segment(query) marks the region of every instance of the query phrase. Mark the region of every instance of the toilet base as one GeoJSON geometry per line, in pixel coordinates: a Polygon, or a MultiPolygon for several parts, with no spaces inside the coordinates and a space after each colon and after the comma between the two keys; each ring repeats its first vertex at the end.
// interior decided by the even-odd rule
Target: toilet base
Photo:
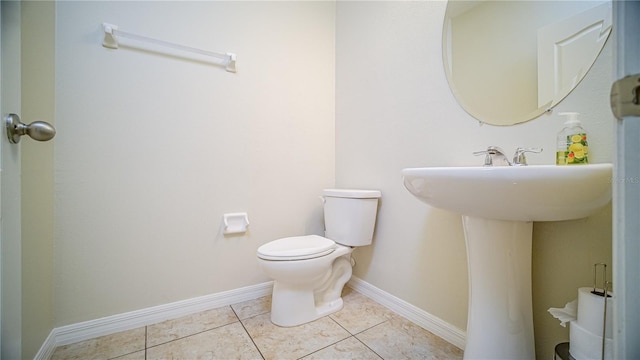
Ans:
{"type": "Polygon", "coordinates": [[[300,284],[294,285],[289,285],[278,281],[274,281],[274,287],[272,296],[271,319],[272,323],[278,326],[287,327],[291,327],[301,325],[331,314],[343,309],[343,301],[341,297],[342,290],[347,281],[351,278],[352,272],[352,267],[347,255],[337,258],[332,265],[331,269],[322,285],[316,289],[300,287],[300,284]]]}
{"type": "Polygon", "coordinates": [[[304,324],[318,319],[336,312],[343,308],[343,302],[342,298],[327,302],[317,307],[315,306],[314,295],[312,291],[298,291],[290,289],[283,289],[281,284],[275,283],[272,299],[271,322],[277,326],[286,327],[292,327],[304,324]]]}

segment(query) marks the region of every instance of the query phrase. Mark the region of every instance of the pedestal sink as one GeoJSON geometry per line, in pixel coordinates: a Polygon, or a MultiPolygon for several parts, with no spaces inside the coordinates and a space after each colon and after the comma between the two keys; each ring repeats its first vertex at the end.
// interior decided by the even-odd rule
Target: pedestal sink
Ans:
{"type": "Polygon", "coordinates": [[[531,287],[531,253],[533,221],[557,221],[577,219],[591,216],[611,201],[612,164],[593,164],[589,165],[559,166],[551,165],[476,167],[443,167],[409,168],[402,170],[405,186],[415,197],[432,206],[462,214],[467,251],[469,278],[469,309],[464,359],[535,359],[531,287]]]}

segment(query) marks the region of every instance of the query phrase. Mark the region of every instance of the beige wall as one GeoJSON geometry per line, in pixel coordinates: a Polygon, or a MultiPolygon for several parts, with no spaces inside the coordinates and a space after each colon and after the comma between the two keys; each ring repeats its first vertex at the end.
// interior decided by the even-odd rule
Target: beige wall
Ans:
{"type": "MultiPolygon", "coordinates": [[[[508,127],[481,126],[457,105],[448,87],[442,64],[441,35],[446,2],[337,2],[336,117],[336,184],[340,187],[363,187],[381,189],[383,196],[374,245],[356,251],[356,276],[462,329],[466,328],[468,285],[464,237],[459,216],[429,207],[412,197],[402,186],[401,169],[407,167],[436,166],[481,165],[483,160],[470,154],[496,144],[511,153],[517,146],[545,148],[542,154],[527,157],[531,164],[554,164],[555,135],[562,125],[557,113],[563,111],[580,111],[589,133],[594,162],[612,162],[614,122],[608,106],[608,93],[612,76],[611,46],[607,48],[594,68],[577,90],[555,109],[554,113],[520,125],[508,127]]],[[[568,340],[568,330],[560,326],[545,310],[550,307],[560,307],[577,296],[577,288],[591,284],[592,264],[601,261],[611,264],[611,212],[609,208],[592,218],[568,222],[534,224],[533,255],[533,282],[536,349],[539,358],[551,358],[554,344],[568,340]]]]}
{"type": "Polygon", "coordinates": [[[257,266],[255,251],[259,245],[280,237],[322,232],[320,190],[334,185],[334,113],[335,3],[327,2],[57,2],[56,11],[56,120],[58,131],[55,150],[55,326],[59,326],[260,283],[269,280],[257,266]],[[216,66],[128,47],[113,50],[102,47],[102,22],[114,23],[121,30],[204,49],[238,54],[236,75],[216,66]],[[221,225],[224,213],[248,211],[251,224],[245,236],[223,237],[221,225]]]}

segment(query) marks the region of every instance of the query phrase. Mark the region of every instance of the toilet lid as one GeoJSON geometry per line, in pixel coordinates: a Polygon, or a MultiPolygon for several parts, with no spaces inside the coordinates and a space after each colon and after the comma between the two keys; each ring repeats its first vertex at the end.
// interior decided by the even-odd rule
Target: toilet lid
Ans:
{"type": "Polygon", "coordinates": [[[258,257],[267,260],[299,260],[320,257],[328,254],[334,251],[336,247],[336,243],[332,240],[316,235],[307,235],[309,236],[288,237],[272,241],[263,245],[258,248],[257,253],[258,257]]]}

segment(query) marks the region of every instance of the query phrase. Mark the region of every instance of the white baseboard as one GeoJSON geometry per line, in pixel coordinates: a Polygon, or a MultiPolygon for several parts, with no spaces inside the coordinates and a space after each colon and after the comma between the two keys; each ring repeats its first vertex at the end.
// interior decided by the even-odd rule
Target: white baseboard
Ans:
{"type": "MultiPolygon", "coordinates": [[[[51,332],[34,358],[36,360],[49,360],[56,347],[153,324],[175,318],[206,310],[234,304],[272,294],[273,281],[237,289],[176,302],[120,314],[55,328],[51,332]]],[[[357,291],[458,347],[464,350],[465,340],[465,332],[434,316],[356,277],[352,277],[347,285],[357,291]]]]}
{"type": "Polygon", "coordinates": [[[153,324],[175,318],[210,309],[216,308],[254,299],[271,294],[273,287],[273,281],[232,290],[157,306],[120,314],[60,327],[54,328],[41,347],[34,360],[49,360],[56,347],[90,339],[153,324]]]}
{"type": "Polygon", "coordinates": [[[33,360],[47,360],[51,358],[54,352],[56,347],[55,338],[55,329],[53,329],[45,340],[38,352],[35,356],[33,360]]]}
{"type": "Polygon", "coordinates": [[[466,339],[466,332],[425,311],[378,288],[354,276],[353,276],[347,284],[348,286],[391,310],[427,330],[447,341],[460,349],[464,350],[466,339]]]}

